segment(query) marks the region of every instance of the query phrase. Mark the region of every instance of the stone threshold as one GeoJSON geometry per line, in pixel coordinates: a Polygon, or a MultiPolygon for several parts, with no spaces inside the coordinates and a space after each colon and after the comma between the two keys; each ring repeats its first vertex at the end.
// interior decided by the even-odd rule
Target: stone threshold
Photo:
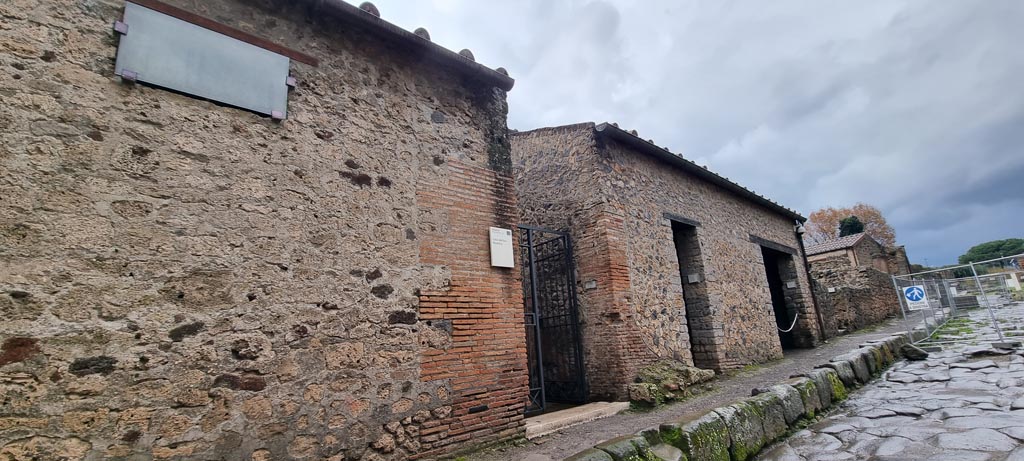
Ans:
{"type": "Polygon", "coordinates": [[[532,440],[558,431],[567,428],[606,417],[612,416],[630,407],[628,402],[594,402],[562,410],[543,414],[525,419],[526,439],[532,440]]]}
{"type": "Polygon", "coordinates": [[[906,333],[868,342],[859,348],[836,357],[810,371],[773,386],[755,389],[752,396],[709,411],[699,416],[677,421],[667,421],[657,427],[612,439],[568,457],[564,461],[615,461],[624,460],[647,461],[720,460],[746,461],[753,458],[765,447],[804,426],[818,415],[847,398],[850,391],[872,381],[897,360],[901,346],[909,342],[906,333]]]}

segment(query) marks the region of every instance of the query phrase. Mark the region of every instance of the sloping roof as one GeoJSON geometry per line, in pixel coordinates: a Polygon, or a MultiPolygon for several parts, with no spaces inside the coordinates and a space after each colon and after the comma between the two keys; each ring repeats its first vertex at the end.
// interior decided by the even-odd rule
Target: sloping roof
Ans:
{"type": "Polygon", "coordinates": [[[807,219],[795,211],[748,189],[695,163],[639,137],[633,132],[628,132],[619,128],[614,124],[606,123],[596,125],[595,130],[598,134],[607,136],[631,146],[641,152],[679,168],[695,176],[725,189],[739,196],[792,219],[803,222],[807,219]]]}
{"type": "Polygon", "coordinates": [[[379,37],[390,41],[429,60],[445,66],[459,73],[507,91],[512,89],[514,82],[502,68],[492,69],[475,62],[468,50],[457,53],[430,41],[429,34],[423,29],[411,32],[381,18],[378,10],[367,1],[358,7],[342,0],[303,0],[315,9],[322,9],[326,13],[349,24],[357,26],[379,37]]]}
{"type": "Polygon", "coordinates": [[[805,252],[808,256],[813,255],[850,248],[867,236],[867,233],[858,233],[830,240],[817,244],[808,246],[805,248],[805,252]]]}

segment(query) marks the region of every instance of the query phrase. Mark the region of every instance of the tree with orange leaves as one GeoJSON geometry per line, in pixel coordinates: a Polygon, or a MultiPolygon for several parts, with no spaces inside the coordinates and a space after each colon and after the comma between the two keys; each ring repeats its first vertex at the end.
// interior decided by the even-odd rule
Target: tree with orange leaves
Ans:
{"type": "Polygon", "coordinates": [[[851,216],[856,216],[864,224],[865,232],[881,244],[887,246],[895,246],[896,242],[894,229],[888,224],[880,210],[873,206],[858,202],[855,206],[838,208],[828,207],[820,209],[811,213],[805,226],[806,230],[805,238],[808,244],[815,244],[838,238],[840,225],[840,221],[851,216]]]}

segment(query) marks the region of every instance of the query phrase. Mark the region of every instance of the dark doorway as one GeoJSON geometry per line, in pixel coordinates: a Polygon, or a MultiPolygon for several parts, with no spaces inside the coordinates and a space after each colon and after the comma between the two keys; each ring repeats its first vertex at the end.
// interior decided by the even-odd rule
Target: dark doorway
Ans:
{"type": "Polygon", "coordinates": [[[704,276],[705,272],[695,226],[672,220],[671,222],[673,238],[678,262],[691,353],[694,366],[707,369],[720,369],[717,353],[718,342],[716,337],[710,305],[707,294],[704,276]]]}
{"type": "Polygon", "coordinates": [[[520,226],[520,266],[523,276],[525,321],[530,392],[526,412],[533,413],[548,410],[551,403],[583,403],[587,396],[582,350],[571,241],[567,233],[524,226],[520,226]]]}
{"type": "Polygon", "coordinates": [[[785,350],[796,347],[793,329],[796,312],[791,310],[786,299],[786,288],[783,276],[788,272],[788,265],[792,264],[792,256],[788,254],[762,247],[762,252],[776,325],[779,332],[781,346],[785,350]]]}

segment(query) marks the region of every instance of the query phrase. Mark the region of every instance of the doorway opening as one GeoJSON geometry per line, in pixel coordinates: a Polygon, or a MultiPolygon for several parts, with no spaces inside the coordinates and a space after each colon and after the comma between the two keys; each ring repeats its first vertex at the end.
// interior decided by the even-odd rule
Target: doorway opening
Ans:
{"type": "Polygon", "coordinates": [[[671,220],[673,239],[677,256],[679,273],[680,278],[691,353],[694,366],[699,368],[721,370],[718,355],[718,347],[721,334],[716,335],[710,303],[708,297],[703,260],[695,226],[671,220]]]}
{"type": "Polygon", "coordinates": [[[529,385],[529,397],[526,413],[537,413],[565,408],[567,404],[580,404],[585,402],[588,390],[585,378],[571,240],[567,233],[520,225],[520,266],[523,276],[524,316],[526,332],[529,385]]]}
{"type": "Polygon", "coordinates": [[[797,347],[795,323],[798,313],[793,297],[788,292],[796,289],[796,267],[792,255],[765,247],[761,247],[775,321],[779,335],[780,343],[783,350],[789,350],[797,347]]]}

